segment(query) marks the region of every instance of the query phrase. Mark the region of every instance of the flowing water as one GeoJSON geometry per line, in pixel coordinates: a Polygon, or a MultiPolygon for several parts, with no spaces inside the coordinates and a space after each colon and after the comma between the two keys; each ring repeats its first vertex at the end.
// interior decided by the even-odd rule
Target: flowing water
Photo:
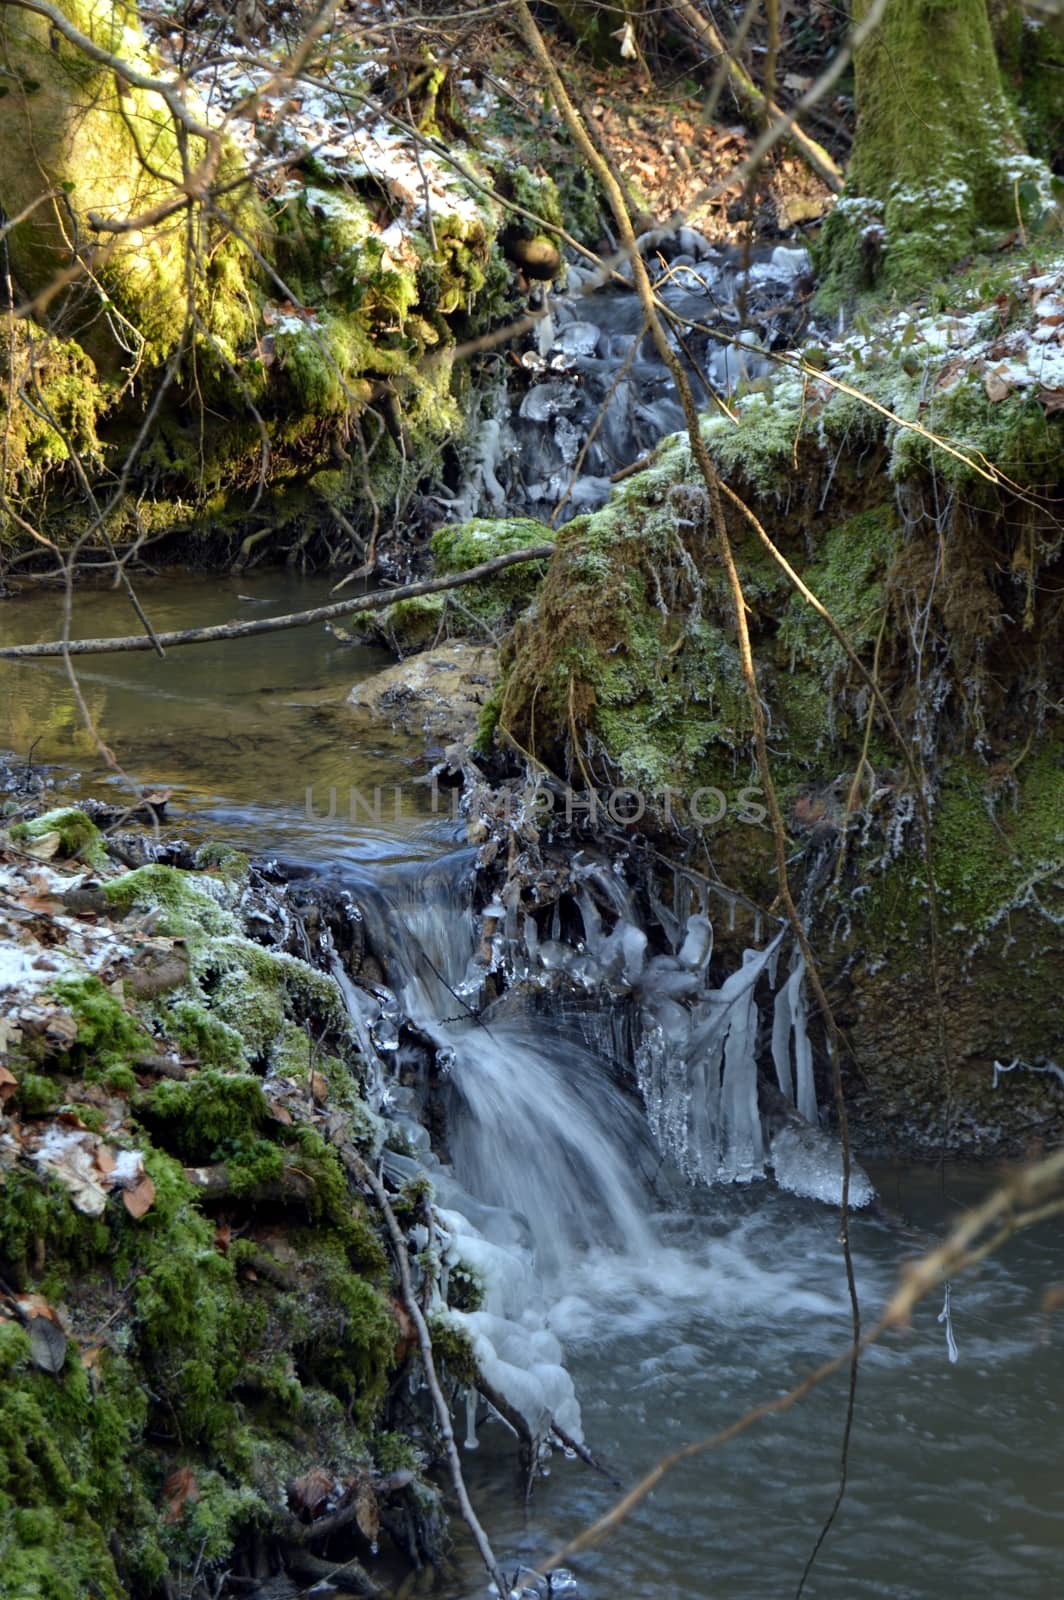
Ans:
{"type": "MultiPolygon", "coordinates": [[[[475,1325],[478,1353],[531,1416],[546,1405],[629,1485],[662,1456],[781,1394],[849,1340],[849,1311],[835,1212],[759,1177],[766,1152],[783,1158],[750,1110],[752,1040],[759,1025],[789,1097],[811,1110],[797,968],[769,977],[769,935],[755,940],[748,970],[705,983],[708,955],[696,915],[665,955],[652,959],[619,905],[609,934],[586,903],[582,951],[524,947],[530,970],[582,962],[592,1008],[499,1005],[480,1022],[469,1020],[482,976],[469,967],[479,934],[458,827],[433,804],[425,755],[391,730],[355,724],[343,703],[352,684],[388,659],[313,629],[172,652],[79,660],[77,677],[99,732],[139,784],[173,789],[169,818],[178,830],[343,873],[387,955],[399,1006],[432,1041],[445,1074],[450,1166],[439,1167],[416,1120],[417,1094],[393,1081],[394,1016],[346,985],[368,1051],[379,1053],[380,1093],[432,1170],[452,1264],[476,1259],[497,1297],[475,1325]],[[633,995],[640,1006],[642,1055],[625,1060],[633,995]],[[745,1182],[704,1184],[722,1171],[745,1182]]],[[[1064,1586],[1064,1392],[1059,1379],[1063,1330],[1041,1303],[1064,1277],[1059,1231],[1050,1221],[953,1285],[949,1323],[930,1302],[862,1361],[845,1502],[804,1591],[809,1596],[1047,1600],[1064,1586]]],[[[841,1374],[784,1414],[762,1420],[724,1447],[676,1467],[600,1550],[573,1562],[584,1600],[771,1600],[793,1594],[836,1487],[847,1387],[841,1374]]],[[[643,357],[629,308],[559,308],[508,421],[483,429],[472,474],[480,510],[505,494],[543,515],[578,475],[566,513],[602,500],[613,468],[675,421],[675,400],[643,357]],[[610,415],[580,462],[591,424],[572,394],[602,397],[627,353],[630,368],[611,392],[610,415]]],[[[533,1565],[609,1507],[618,1492],[581,1463],[556,1452],[526,1507],[509,1432],[481,1411],[478,1448],[465,1456],[470,1487],[505,1566],[533,1565]]],[[[880,1199],[853,1216],[852,1235],[865,1322],[873,1321],[904,1263],[939,1238],[951,1215],[983,1194],[991,1176],[964,1168],[936,1172],[871,1168],[880,1199]]],[[[57,795],[124,793],[81,726],[60,664],[0,665],[0,743],[54,772],[57,795]]],[[[302,609],[326,599],[327,583],[273,573],[230,579],[148,578],[137,586],[157,629],[302,609]]],[[[674,297],[735,295],[734,270],[694,248],[672,261],[674,297]]],[[[55,636],[59,625],[54,594],[4,603],[4,642],[55,636]]],[[[79,595],[74,635],[130,632],[136,626],[120,594],[79,595]]],[[[433,1592],[447,1600],[486,1593],[482,1571],[458,1529],[455,1576],[433,1592]]],[[[801,263],[767,258],[760,286],[781,286],[801,263]]],[[[713,380],[728,388],[732,355],[718,355],[713,380]]]]}

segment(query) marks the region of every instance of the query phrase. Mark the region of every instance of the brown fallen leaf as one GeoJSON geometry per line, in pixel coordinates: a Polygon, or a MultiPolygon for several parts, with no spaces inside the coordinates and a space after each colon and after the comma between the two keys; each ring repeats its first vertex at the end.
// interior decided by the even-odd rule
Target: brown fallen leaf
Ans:
{"type": "Polygon", "coordinates": [[[1051,389],[1044,388],[1039,391],[1037,398],[1047,416],[1064,411],[1064,386],[1051,389]]]}
{"type": "Polygon", "coordinates": [[[123,1189],[122,1196],[126,1210],[134,1219],[138,1220],[145,1215],[153,1203],[156,1193],[154,1184],[150,1177],[145,1173],[133,1187],[123,1189]]]}
{"type": "Polygon", "coordinates": [[[312,1071],[310,1078],[311,1091],[315,1103],[320,1105],[324,1103],[328,1095],[328,1083],[324,1075],[317,1071],[312,1071]]]}
{"type": "Polygon", "coordinates": [[[287,1485],[288,1506],[293,1512],[309,1521],[313,1521],[324,1512],[338,1495],[341,1487],[335,1475],[322,1467],[316,1465],[287,1485]]]}
{"type": "Polygon", "coordinates": [[[269,1107],[271,1118],[279,1123],[286,1125],[291,1125],[293,1120],[290,1113],[284,1105],[279,1101],[274,1100],[269,1102],[269,1107]]]}
{"type": "Polygon", "coordinates": [[[939,389],[946,388],[965,372],[967,368],[967,363],[964,357],[956,357],[948,362],[937,375],[934,381],[934,388],[939,389]]]}
{"type": "Polygon", "coordinates": [[[1008,376],[996,370],[991,370],[984,374],[984,388],[989,399],[993,403],[997,403],[1008,397],[1013,392],[1013,385],[1008,376]]]}
{"type": "Polygon", "coordinates": [[[176,1470],[167,1479],[164,1488],[164,1500],[165,1508],[162,1519],[165,1524],[174,1524],[182,1519],[187,1501],[196,1502],[199,1498],[199,1488],[191,1467],[185,1466],[176,1470]]]}
{"type": "Polygon", "coordinates": [[[17,1093],[18,1081],[6,1066],[0,1063],[0,1105],[6,1104],[7,1100],[17,1093]]]}
{"type": "Polygon", "coordinates": [[[371,1545],[377,1545],[380,1529],[380,1520],[377,1498],[371,1481],[364,1477],[358,1484],[355,1493],[355,1519],[359,1530],[371,1545]]]}

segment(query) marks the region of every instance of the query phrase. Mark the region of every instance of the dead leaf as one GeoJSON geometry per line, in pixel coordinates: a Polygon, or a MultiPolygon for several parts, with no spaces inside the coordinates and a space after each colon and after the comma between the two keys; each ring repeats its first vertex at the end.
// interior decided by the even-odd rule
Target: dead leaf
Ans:
{"type": "Polygon", "coordinates": [[[27,1320],[26,1326],[30,1341],[32,1359],[37,1367],[54,1375],[59,1373],[65,1364],[67,1352],[67,1337],[56,1322],[45,1316],[34,1316],[27,1320]]]}
{"type": "Polygon", "coordinates": [[[380,1522],[377,1498],[369,1478],[362,1480],[357,1487],[355,1503],[356,1508],[355,1519],[359,1530],[371,1545],[376,1545],[379,1536],[380,1522]]]}
{"type": "Polygon", "coordinates": [[[956,357],[950,361],[943,367],[934,380],[934,388],[943,389],[950,385],[966,371],[967,363],[964,357],[956,357]]]}
{"type": "Polygon", "coordinates": [[[162,1518],[163,1522],[171,1525],[180,1521],[184,1513],[186,1503],[190,1501],[195,1502],[199,1500],[199,1489],[192,1469],[187,1466],[178,1469],[169,1476],[164,1487],[164,1500],[165,1508],[162,1518]]]}
{"type": "Polygon", "coordinates": [[[100,1216],[105,1208],[107,1196],[101,1184],[95,1156],[99,1141],[96,1135],[80,1129],[68,1129],[53,1125],[28,1153],[34,1164],[57,1177],[69,1191],[71,1200],[76,1209],[89,1216],[100,1216]]]}
{"type": "Polygon", "coordinates": [[[269,1102],[269,1108],[272,1119],[284,1125],[291,1125],[293,1120],[288,1110],[281,1102],[275,1100],[269,1102]]]}
{"type": "Polygon", "coordinates": [[[1047,416],[1064,411],[1064,386],[1051,389],[1044,388],[1039,391],[1037,398],[1047,416]]]}
{"type": "Polygon", "coordinates": [[[408,1311],[401,1301],[393,1297],[390,1305],[399,1327],[399,1339],[395,1356],[396,1364],[401,1366],[417,1343],[416,1329],[408,1311]]]}
{"type": "Polygon", "coordinates": [[[56,1010],[49,1013],[45,1021],[43,1031],[46,1039],[56,1050],[67,1051],[77,1042],[78,1026],[73,1017],[67,1012],[56,1010]]]}
{"type": "Polygon", "coordinates": [[[22,848],[27,855],[39,860],[48,860],[53,858],[59,850],[62,842],[60,832],[54,831],[39,836],[23,844],[22,848]]]}
{"type": "Polygon", "coordinates": [[[219,1253],[228,1254],[232,1234],[231,1224],[222,1222],[216,1229],[214,1243],[219,1253]]]}
{"type": "Polygon", "coordinates": [[[313,1521],[327,1510],[341,1491],[341,1485],[334,1474],[321,1467],[316,1466],[287,1485],[288,1506],[293,1512],[309,1521],[313,1521]]]}
{"type": "Polygon", "coordinates": [[[105,1145],[101,1145],[96,1153],[96,1164],[102,1174],[108,1175],[114,1171],[117,1159],[114,1151],[105,1145]]]}
{"type": "Polygon", "coordinates": [[[311,1091],[315,1103],[320,1105],[324,1103],[328,1094],[328,1083],[325,1077],[318,1071],[312,1071],[310,1078],[311,1091]]]}
{"type": "Polygon", "coordinates": [[[156,1193],[154,1184],[150,1177],[145,1173],[133,1188],[124,1188],[122,1196],[126,1210],[134,1219],[138,1220],[145,1215],[153,1203],[156,1193]]]}
{"type": "Polygon", "coordinates": [[[991,403],[1001,402],[1013,392],[1013,384],[1007,375],[999,370],[991,370],[984,374],[984,388],[991,403]]]}
{"type": "Polygon", "coordinates": [[[6,1104],[7,1100],[17,1093],[18,1081],[6,1066],[0,1063],[0,1105],[6,1104]]]}

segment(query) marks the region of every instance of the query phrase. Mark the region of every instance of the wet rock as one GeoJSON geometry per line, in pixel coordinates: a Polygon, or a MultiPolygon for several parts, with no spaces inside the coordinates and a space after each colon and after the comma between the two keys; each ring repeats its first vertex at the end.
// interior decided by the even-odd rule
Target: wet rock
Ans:
{"type": "Polygon", "coordinates": [[[544,235],[538,235],[531,239],[517,239],[508,249],[509,256],[523,271],[528,278],[538,280],[550,280],[557,276],[562,267],[562,257],[556,244],[544,235]]]}
{"type": "Polygon", "coordinates": [[[470,740],[475,736],[484,705],[498,678],[498,652],[493,648],[457,640],[423,652],[372,676],[354,687],[348,702],[358,715],[373,722],[382,722],[411,734],[423,733],[431,744],[470,740]]]}

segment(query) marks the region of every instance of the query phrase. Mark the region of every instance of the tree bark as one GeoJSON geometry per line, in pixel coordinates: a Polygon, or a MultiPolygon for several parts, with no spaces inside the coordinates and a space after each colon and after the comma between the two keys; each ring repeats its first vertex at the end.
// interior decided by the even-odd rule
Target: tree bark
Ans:
{"type": "MultiPolygon", "coordinates": [[[[843,295],[878,285],[904,295],[934,281],[966,254],[1017,225],[1018,184],[1042,176],[1040,164],[1027,155],[1004,94],[985,0],[891,0],[877,29],[855,52],[857,128],[844,196],[824,226],[820,249],[820,271],[829,294],[843,295]]],[[[871,0],[853,0],[855,21],[865,16],[871,0]]]]}

